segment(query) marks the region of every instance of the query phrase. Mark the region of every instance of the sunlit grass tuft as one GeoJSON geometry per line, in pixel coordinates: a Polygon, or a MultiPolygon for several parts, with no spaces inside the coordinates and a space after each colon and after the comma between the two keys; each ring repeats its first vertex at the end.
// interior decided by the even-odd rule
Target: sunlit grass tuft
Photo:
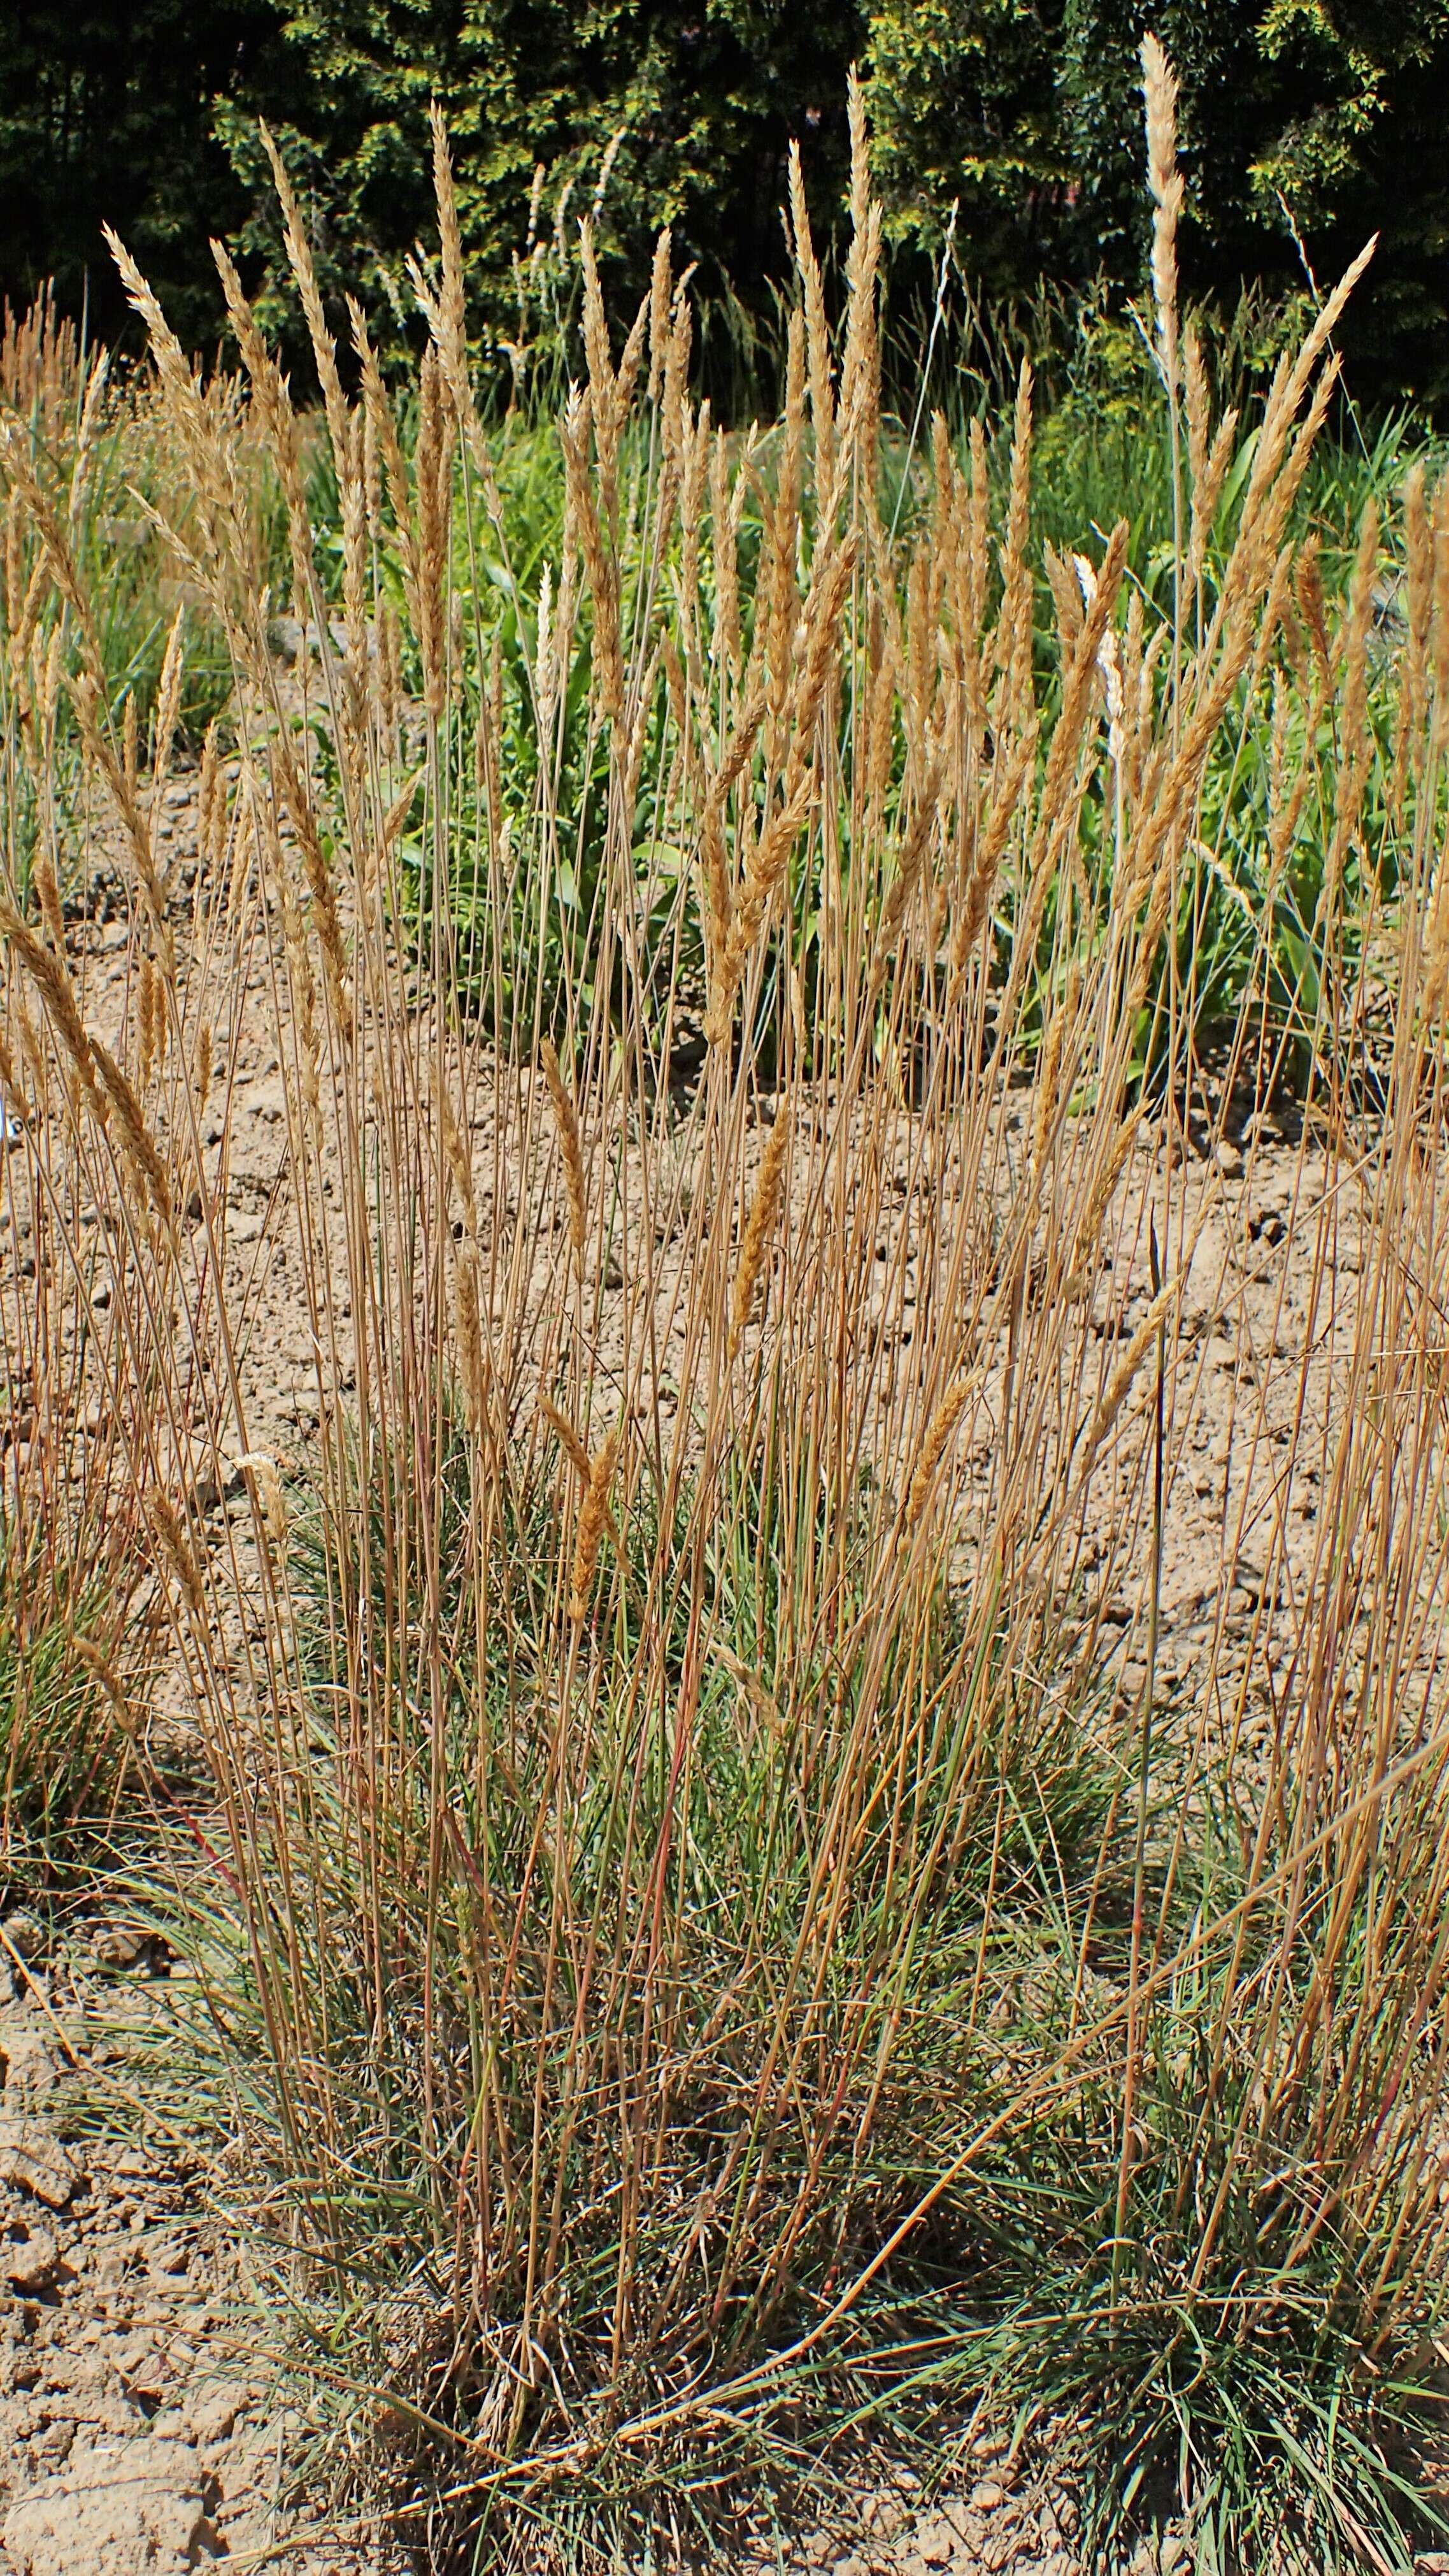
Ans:
{"type": "MultiPolygon", "coordinates": [[[[1396,2466],[1420,2444],[1443,2299],[1449,1739],[1436,1660],[1446,1564],[1441,1174],[1446,493],[1411,477],[1394,530],[1405,596],[1403,649],[1374,658],[1383,525],[1369,508],[1342,588],[1295,533],[1357,263],[1245,422],[1221,421],[1176,309],[1169,82],[1154,65],[1155,299],[1175,537],[1164,580],[1134,581],[1125,519],[1038,563],[1028,371],[1000,444],[933,426],[912,506],[879,414],[879,236],[857,92],[848,309],[831,337],[801,218],[783,416],[758,435],[720,434],[690,396],[692,311],[665,238],[645,309],[614,329],[581,240],[586,376],[568,397],[545,542],[508,494],[533,457],[484,424],[470,381],[446,139],[436,135],[441,264],[415,279],[428,333],[409,438],[354,313],[355,400],[325,326],[299,212],[283,207],[323,393],[338,516],[321,564],[292,398],[226,271],[248,391],[203,386],[119,248],[150,342],[189,578],[227,644],[235,751],[208,750],[200,880],[179,910],[160,857],[180,643],[149,738],[81,677],[82,745],[128,879],[126,1025],[102,1036],[50,896],[59,868],[8,868],[6,906],[30,1207],[51,1212],[25,1315],[68,1280],[51,1337],[123,1464],[140,1595],[166,1624],[170,1682],[207,1757],[213,1807],[173,1898],[273,2246],[273,2287],[319,2389],[429,2466],[435,2523],[482,2552],[524,2531],[665,2533],[732,2475],[765,2482],[852,2425],[927,2444],[983,2394],[1070,2433],[1102,2563],[1167,2499],[1209,2569],[1404,2560],[1438,2501],[1396,2466]],[[1203,1389],[1199,1337],[1237,1301],[1225,1125],[1291,1075],[1302,1107],[1293,1183],[1312,1320],[1256,1353],[1247,1469],[1211,1545],[1219,1610],[1176,1698],[1159,1675],[1163,1550],[1203,1389]],[[271,1210],[312,1351],[316,1435],[281,1456],[255,1366],[266,1271],[229,1253],[239,1050],[265,1036],[279,1061],[286,1145],[271,1210]],[[260,440],[289,519],[285,585],[264,578],[245,455],[260,440]],[[103,1240],[111,1294],[98,1330],[85,1262],[103,1240]],[[1334,1247],[1350,1187],[1361,1236],[1352,1270],[1334,1247]],[[1256,1608],[1227,1616],[1251,1535],[1256,1608]]],[[[66,530],[22,474],[15,522],[57,617],[86,593],[66,530]]],[[[37,784],[37,739],[11,694],[7,756],[37,784]]]]}

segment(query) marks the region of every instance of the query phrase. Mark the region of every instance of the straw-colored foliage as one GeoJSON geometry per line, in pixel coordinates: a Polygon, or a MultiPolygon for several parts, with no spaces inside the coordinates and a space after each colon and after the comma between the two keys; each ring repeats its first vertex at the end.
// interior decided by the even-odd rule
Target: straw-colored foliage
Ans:
{"type": "MultiPolygon", "coordinates": [[[[288,205],[288,242],[314,334],[340,506],[336,588],[315,553],[283,379],[227,273],[246,398],[203,389],[119,247],[149,337],[187,575],[225,636],[235,677],[231,744],[202,768],[202,872],[181,914],[156,838],[172,744],[164,681],[149,746],[100,687],[85,641],[88,601],[16,431],[5,750],[45,814],[46,687],[35,601],[77,644],[70,680],[97,807],[129,881],[137,1002],[119,1051],[100,1042],[80,968],[11,852],[2,1084],[26,1122],[35,1275],[7,1370],[68,1353],[123,1462],[131,1544],[214,1787],[210,1876],[192,1839],[178,1864],[189,1931],[321,2375],[435,2446],[435,2494],[518,2538],[562,2496],[641,2515],[702,2444],[718,2469],[766,2448],[784,2400],[902,2424],[989,2381],[1105,2426],[1105,2500],[1164,2468],[1227,2564],[1347,2555],[1408,2511],[1375,2444],[1433,2351],[1448,2218],[1443,2113],[1449,2047],[1443,1616],[1449,1240],[1440,1221],[1449,894],[1440,868],[1449,636],[1449,494],[1414,483],[1341,601],[1316,595],[1293,505],[1336,375],[1334,331],[1357,266],[1269,388],[1239,473],[1193,341],[1183,351],[1172,241],[1179,188],[1165,65],[1149,62],[1156,343],[1184,444],[1180,564],[1167,620],[1124,581],[1125,530],[1082,545],[1048,657],[1030,537],[1032,388],[1024,371],[999,504],[982,442],[937,430],[924,501],[900,528],[881,499],[876,269],[880,224],[854,96],[854,234],[834,337],[802,212],[783,419],[725,436],[694,406],[690,306],[661,243],[654,294],[622,334],[611,327],[583,244],[587,368],[563,421],[562,545],[525,586],[464,338],[446,144],[414,435],[372,363],[358,314],[354,400],[311,283],[304,225],[288,205]],[[1226,1597],[1169,1713],[1150,1655],[1119,1688],[1121,1626],[1154,1634],[1154,1494],[1170,1509],[1201,1355],[1183,1326],[1210,1184],[1196,1059],[1192,907],[1215,880],[1203,780],[1269,736],[1267,874],[1286,867],[1306,807],[1327,819],[1314,985],[1299,1015],[1305,1146],[1324,1173],[1316,1280],[1331,1287],[1334,1194],[1351,1170],[1366,1207],[1364,1250],[1334,1290],[1329,1420],[1299,1404],[1253,1543],[1259,1605],[1235,1661],[1226,1597]],[[227,1141],[236,1050],[264,1013],[282,1066],[316,1436],[284,1472],[253,1444],[251,1315],[227,1263],[227,1141]],[[269,640],[242,440],[264,434],[289,512],[294,614],[318,639],[286,672],[269,640]],[[1395,735],[1385,750],[1367,714],[1374,579],[1390,540],[1404,561],[1395,735]],[[1311,1461],[1324,1505],[1305,1577],[1286,1577],[1294,1476],[1311,1461]],[[109,1230],[114,1301],[76,1340],[91,1221],[109,1230]],[[534,752],[521,800],[504,751],[501,634],[534,752]],[[1274,1727],[1247,1722],[1272,1610],[1274,1727]],[[207,1492],[243,1476],[247,1513],[217,1520],[207,1492]]],[[[1284,1070],[1261,1003],[1272,903],[1245,903],[1250,963],[1214,1099],[1284,1070]]],[[[1311,1335],[1259,1355],[1259,1410],[1308,1381],[1311,1335]]]]}

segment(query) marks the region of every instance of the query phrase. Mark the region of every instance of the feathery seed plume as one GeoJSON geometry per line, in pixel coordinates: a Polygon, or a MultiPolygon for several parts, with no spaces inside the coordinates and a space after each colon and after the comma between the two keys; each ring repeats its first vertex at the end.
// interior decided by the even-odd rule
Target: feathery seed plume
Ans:
{"type": "Polygon", "coordinates": [[[557,1049],[551,1037],[544,1039],[541,1050],[546,1079],[558,1131],[569,1210],[569,1235],[581,1278],[583,1273],[586,1232],[585,1171],[580,1128],[576,1106],[563,1078],[557,1049]]]}
{"type": "Polygon", "coordinates": [[[939,1403],[927,1427],[917,1467],[909,1490],[904,1517],[907,1527],[913,1527],[919,1523],[930,1500],[940,1462],[971,1396],[981,1382],[981,1370],[973,1369],[956,1380],[939,1403]]]}
{"type": "Polygon", "coordinates": [[[587,1481],[581,1505],[571,1575],[568,1610],[571,1620],[581,1623],[586,1619],[603,1535],[610,1524],[609,1496],[620,1445],[620,1429],[616,1426],[589,1461],[587,1481]]]}
{"type": "Polygon", "coordinates": [[[759,1178],[746,1225],[734,1282],[728,1351],[731,1362],[737,1356],[752,1310],[770,1239],[779,1214],[784,1170],[790,1140],[791,1120],[789,1104],[781,1102],[765,1146],[759,1178]]]}
{"type": "Polygon", "coordinates": [[[1178,295],[1176,236],[1184,195],[1184,183],[1177,165],[1176,122],[1178,83],[1157,36],[1148,32],[1141,46],[1148,159],[1148,182],[1154,202],[1152,273],[1163,374],[1169,388],[1176,388],[1178,374],[1178,295]]]}

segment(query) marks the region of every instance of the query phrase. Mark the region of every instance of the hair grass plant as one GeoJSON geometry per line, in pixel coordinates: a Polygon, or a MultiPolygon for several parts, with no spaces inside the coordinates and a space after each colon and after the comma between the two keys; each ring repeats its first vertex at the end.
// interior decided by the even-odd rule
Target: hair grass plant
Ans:
{"type": "MultiPolygon", "coordinates": [[[[161,540],[162,526],[190,536],[190,498],[177,479],[178,460],[147,376],[115,367],[106,349],[87,350],[44,293],[20,320],[6,308],[0,333],[0,512],[4,521],[7,657],[0,679],[0,736],[5,746],[5,828],[9,874],[22,885],[37,847],[61,865],[62,893],[74,909],[93,902],[101,890],[71,885],[66,861],[89,841],[84,800],[89,776],[73,682],[87,678],[119,741],[129,723],[144,740],[161,718],[193,753],[225,714],[232,678],[224,641],[177,554],[161,540]],[[47,548],[40,531],[48,524],[55,542],[47,548]],[[163,712],[163,685],[174,701],[163,712]]],[[[245,578],[261,581],[277,537],[276,501],[262,451],[240,444],[248,494],[245,578]]],[[[204,399],[221,406],[236,401],[236,386],[217,374],[204,399]]]]}
{"type": "MultiPolygon", "coordinates": [[[[94,1216],[117,1284],[76,1365],[109,1408],[143,1558],[214,1786],[214,1871],[191,1857],[176,1898],[266,2207],[278,2286],[319,2383],[393,2440],[423,2445],[433,2530],[521,2552],[541,2529],[602,2548],[610,2530],[680,2527],[732,2469],[762,2474],[869,2416],[917,2436],[989,2386],[1066,2412],[1104,2563],[1170,2491],[1206,2567],[1406,2565],[1418,2523],[1440,2511],[1397,2465],[1432,2405],[1443,2299],[1449,1749],[1439,1674],[1446,1522],[1442,1185],[1444,707],[1449,704],[1449,496],[1412,479],[1402,501],[1405,632],[1383,741],[1369,721],[1377,517],[1367,517],[1346,598],[1289,534],[1336,378],[1332,333],[1361,261],[1243,424],[1217,422],[1177,329],[1170,80],[1151,62],[1157,346],[1181,488],[1170,598],[1128,584],[1125,529],[1052,560],[1057,640],[1044,670],[1029,545],[1033,401],[1023,371],[999,504],[979,435],[963,459],[936,430],[928,507],[895,533],[880,501],[879,219],[853,96],[853,245],[835,338],[802,212],[783,419],[766,436],[725,436],[690,399],[691,310],[662,238],[650,296],[621,342],[581,241],[587,374],[559,423],[565,514],[555,563],[514,562],[492,441],[470,380],[447,142],[436,132],[440,259],[416,284],[430,334],[406,444],[358,311],[353,401],[326,326],[303,226],[281,185],[339,491],[341,613],[334,634],[307,507],[301,429],[239,287],[222,271],[248,381],[247,409],[211,395],[119,245],[184,493],[172,543],[223,634],[234,674],[235,755],[201,789],[204,865],[179,921],[157,831],[170,734],[161,720],[149,764],[81,673],[85,754],[126,856],[132,981],[124,1028],[103,1039],[50,901],[12,876],[5,912],[33,1191],[58,1211],[46,1272],[74,1261],[94,1216]],[[1316,975],[1297,995],[1305,1089],[1292,1221],[1311,1248],[1308,1313],[1254,1357],[1246,1473],[1222,1505],[1213,1605],[1188,1689],[1158,1667],[1165,1541],[1203,1397],[1203,1333],[1234,1295],[1224,1181],[1193,1143],[1263,1093],[1283,1039],[1260,1006],[1283,889],[1308,815],[1324,844],[1311,913],[1316,975]],[[316,1437],[290,1466],[256,1437],[257,1270],[228,1245],[232,1068],[244,1034],[268,1026],[282,1067],[290,1228],[315,1360],[316,1437]],[[1222,1066],[1205,1074],[1194,907],[1224,866],[1209,781],[1256,762],[1263,844],[1239,891],[1247,964],[1222,1066]],[[243,440],[264,439],[289,518],[290,608],[317,650],[284,671],[269,648],[276,601],[256,577],[243,440]],[[502,637],[532,744],[520,777],[499,714],[502,637]],[[1234,478],[1232,529],[1208,578],[1217,497],[1234,478]],[[216,1494],[242,1478],[245,1509],[221,1518],[216,1494]]],[[[81,586],[65,527],[20,486],[58,592],[81,586]]]]}
{"type": "Polygon", "coordinates": [[[0,1154],[0,1816],[0,1888],[12,1894],[72,1883],[96,1862],[103,1830],[137,1771],[131,1749],[144,1709],[152,1643],[119,1427],[104,1389],[115,1376],[113,1339],[126,1325],[112,1302],[113,1276],[101,1211],[76,1197],[76,1162],[51,1120],[60,1103],[41,1027],[15,994],[0,1042],[0,1092],[16,1141],[0,1154]]]}

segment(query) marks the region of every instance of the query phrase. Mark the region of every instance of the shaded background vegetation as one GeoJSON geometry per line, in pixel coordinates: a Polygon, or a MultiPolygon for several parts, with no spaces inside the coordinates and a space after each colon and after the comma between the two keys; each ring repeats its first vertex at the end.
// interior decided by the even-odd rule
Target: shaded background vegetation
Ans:
{"type": "Polygon", "coordinates": [[[910,0],[261,0],[147,0],[123,10],[13,0],[0,19],[0,287],[18,303],[54,274],[63,305],[109,333],[125,320],[98,227],[116,222],[194,347],[219,338],[222,314],[204,236],[215,231],[243,250],[248,283],[303,363],[256,118],[273,123],[303,196],[323,282],[395,315],[398,342],[413,330],[402,263],[428,222],[427,102],[442,99],[454,139],[475,323],[506,379],[505,342],[519,339],[518,256],[535,249],[526,337],[558,341],[559,314],[540,291],[563,190],[569,225],[598,195],[603,263],[620,298],[642,288],[656,227],[670,221],[708,310],[732,320],[737,351],[771,303],[788,258],[778,214],[788,138],[800,137],[815,222],[826,239],[842,222],[845,71],[853,58],[867,71],[901,299],[922,288],[954,202],[963,275],[987,301],[1104,279],[1119,297],[1141,280],[1137,41],[1151,22],[1179,67],[1190,218],[1182,247],[1189,289],[1231,303],[1246,280],[1280,291],[1342,266],[1371,229],[1384,236],[1370,291],[1356,304],[1348,348],[1356,391],[1443,404],[1449,392],[1449,143],[1436,105],[1449,72],[1449,0],[910,0]]]}

